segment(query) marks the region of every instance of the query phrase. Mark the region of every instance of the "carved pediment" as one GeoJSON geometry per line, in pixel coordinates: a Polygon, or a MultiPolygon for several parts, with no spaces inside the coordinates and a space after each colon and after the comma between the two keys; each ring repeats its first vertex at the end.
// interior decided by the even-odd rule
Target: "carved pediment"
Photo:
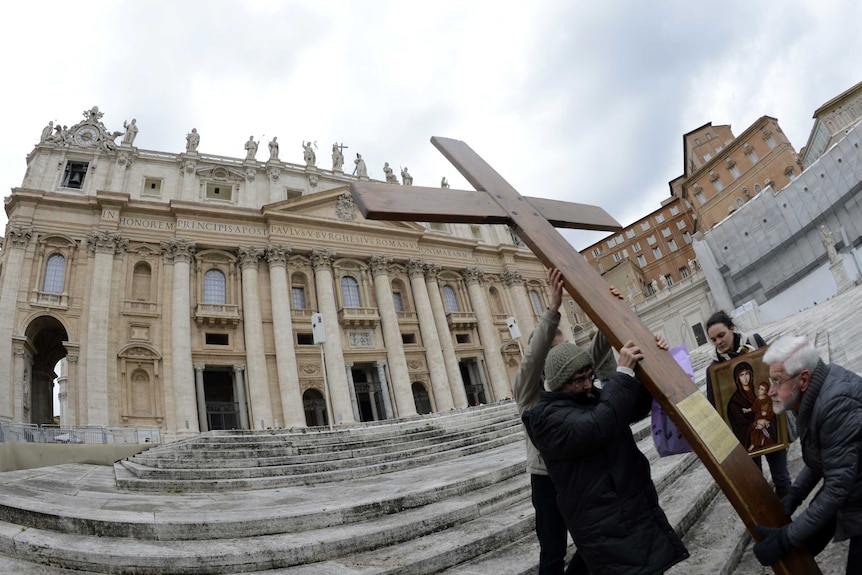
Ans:
{"type": "Polygon", "coordinates": [[[246,173],[243,171],[224,166],[205,166],[196,169],[195,173],[200,178],[216,182],[241,183],[246,180],[246,173]]]}
{"type": "Polygon", "coordinates": [[[135,343],[123,347],[118,353],[118,357],[129,359],[142,360],[161,360],[161,354],[152,346],[145,344],[135,343]]]}

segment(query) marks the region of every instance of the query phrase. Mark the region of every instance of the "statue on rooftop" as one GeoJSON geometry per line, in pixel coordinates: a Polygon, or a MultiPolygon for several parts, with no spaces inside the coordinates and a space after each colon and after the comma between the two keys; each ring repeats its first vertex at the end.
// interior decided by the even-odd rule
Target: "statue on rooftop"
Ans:
{"type": "Polygon", "coordinates": [[[186,151],[192,153],[196,153],[200,141],[200,137],[195,127],[189,132],[186,137],[187,142],[186,151]]]}

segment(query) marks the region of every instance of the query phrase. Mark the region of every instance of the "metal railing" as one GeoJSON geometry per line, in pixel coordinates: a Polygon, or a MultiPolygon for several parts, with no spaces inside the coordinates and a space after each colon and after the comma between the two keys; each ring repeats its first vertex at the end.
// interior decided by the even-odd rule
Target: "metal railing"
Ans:
{"type": "Polygon", "coordinates": [[[57,444],[156,444],[161,443],[160,428],[109,427],[101,426],[63,426],[47,424],[1,423],[0,428],[0,442],[52,443],[57,444]]]}

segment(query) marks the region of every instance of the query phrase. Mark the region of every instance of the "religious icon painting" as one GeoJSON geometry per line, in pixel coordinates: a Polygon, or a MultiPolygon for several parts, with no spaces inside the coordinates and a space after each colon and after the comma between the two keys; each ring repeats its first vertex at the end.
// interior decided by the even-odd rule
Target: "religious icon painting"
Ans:
{"type": "Polygon", "coordinates": [[[752,352],[738,356],[731,360],[710,366],[709,371],[714,393],[716,410],[751,456],[756,457],[775,451],[789,448],[789,442],[785,414],[774,414],[771,399],[768,395],[769,385],[769,367],[761,361],[767,346],[752,352]]]}

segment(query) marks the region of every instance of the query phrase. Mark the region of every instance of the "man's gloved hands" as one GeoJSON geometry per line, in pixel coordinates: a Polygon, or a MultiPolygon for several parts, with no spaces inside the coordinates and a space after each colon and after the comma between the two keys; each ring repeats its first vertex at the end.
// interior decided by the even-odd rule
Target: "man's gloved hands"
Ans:
{"type": "Polygon", "coordinates": [[[787,553],[791,547],[787,534],[787,525],[780,528],[775,528],[757,525],[754,530],[762,539],[754,545],[754,553],[759,562],[763,565],[768,566],[775,564],[787,553]]]}

